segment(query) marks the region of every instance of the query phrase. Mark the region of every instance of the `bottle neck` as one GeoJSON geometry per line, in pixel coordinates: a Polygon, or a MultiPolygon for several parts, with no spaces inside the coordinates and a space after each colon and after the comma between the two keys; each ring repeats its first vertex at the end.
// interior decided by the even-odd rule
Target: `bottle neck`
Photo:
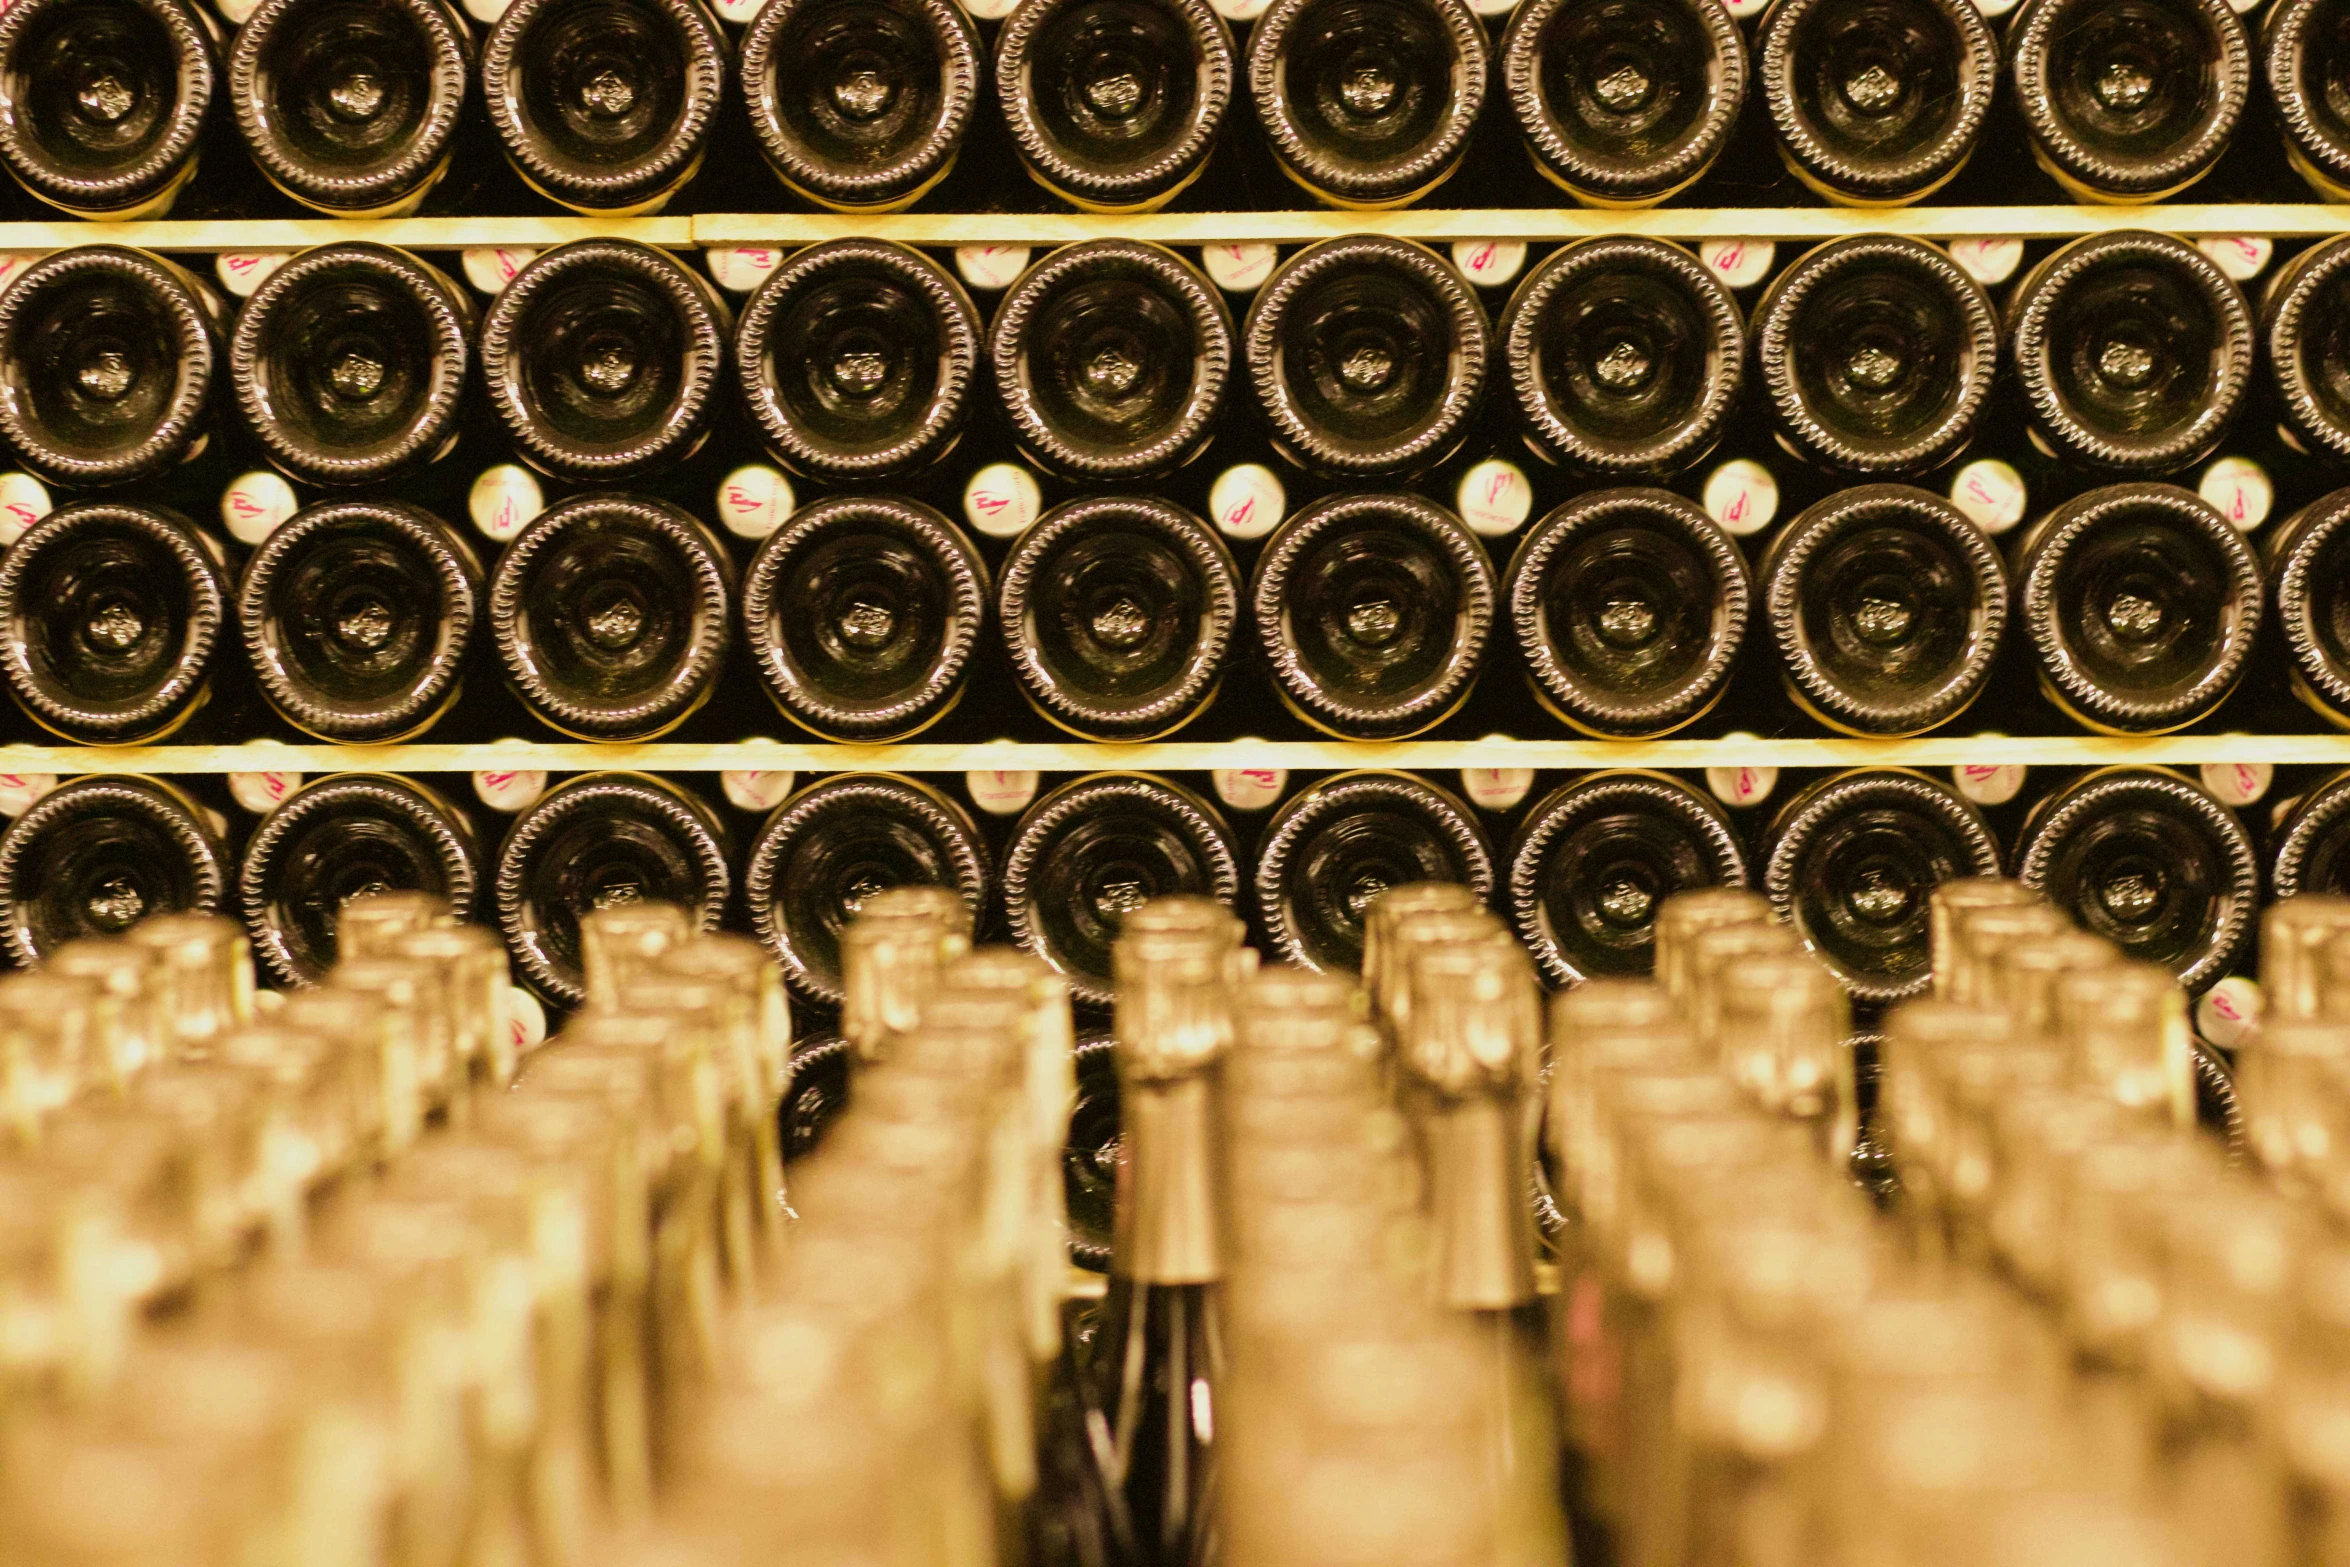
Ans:
{"type": "Polygon", "coordinates": [[[1510,1094],[1479,1094],[1461,1098],[1438,1098],[1429,1105],[1423,1121],[1431,1209],[1436,1237],[1436,1288],[1442,1305],[1464,1310],[1510,1310],[1535,1298],[1527,1195],[1532,1177],[1523,1121],[1510,1094]]]}
{"type": "Polygon", "coordinates": [[[1119,1173],[1113,1272],[1136,1283],[1171,1285],[1213,1283],[1222,1275],[1223,1236],[1214,1172],[1219,1168],[1214,1076],[1203,1072],[1171,1079],[1140,1081],[1129,1078],[1121,1088],[1124,1154],[1119,1173]]]}

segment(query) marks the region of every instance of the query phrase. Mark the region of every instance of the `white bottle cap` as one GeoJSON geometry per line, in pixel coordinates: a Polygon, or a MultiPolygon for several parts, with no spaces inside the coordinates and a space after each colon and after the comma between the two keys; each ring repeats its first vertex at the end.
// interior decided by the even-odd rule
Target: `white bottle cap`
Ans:
{"type": "Polygon", "coordinates": [[[2232,280],[2240,284],[2252,281],[2265,270],[2273,256],[2273,244],[2268,238],[2254,235],[2204,237],[2196,242],[2198,248],[2207,256],[2232,280]]]}
{"type": "Polygon", "coordinates": [[[722,790],[727,800],[738,809],[751,812],[771,810],[792,792],[795,779],[794,771],[728,770],[721,773],[722,790]]]}
{"type": "Polygon", "coordinates": [[[1261,285],[1271,273],[1278,259],[1277,247],[1271,244],[1244,243],[1205,245],[1201,251],[1203,266],[1210,278],[1221,289],[1236,293],[1253,291],[1261,285]]]}
{"type": "Polygon", "coordinates": [[[1041,491],[1034,473],[1018,463],[1000,462],[980,467],[967,482],[963,501],[965,517],[974,530],[988,537],[1007,539],[1017,537],[1033,524],[1041,510],[1041,491]]]}
{"type": "Polygon", "coordinates": [[[966,789],[974,804],[990,814],[1011,815],[1024,810],[1037,794],[1040,776],[1034,771],[1016,770],[972,770],[965,775],[966,789]]]}
{"type": "Polygon", "coordinates": [[[1456,508],[1463,521],[1476,533],[1485,537],[1504,537],[1520,528],[1530,515],[1533,499],[1532,485],[1521,468],[1503,459],[1487,458],[1471,466],[1461,477],[1455,492],[1456,508]]]}
{"type": "Polygon", "coordinates": [[[2195,1030],[2209,1043],[2225,1049],[2235,1049],[2257,1030],[2264,1011],[2264,996],[2256,981],[2245,976],[2229,976],[2220,980],[2197,1001],[2194,1014],[2195,1030]]]}
{"type": "MultiPolygon", "coordinates": [[[[958,246],[955,251],[956,269],[967,286],[983,291],[996,291],[1007,287],[1027,269],[1031,252],[1027,245],[986,244],[958,246]]],[[[974,14],[985,15],[973,6],[974,14]]]]}
{"type": "Polygon", "coordinates": [[[1288,774],[1284,769],[1255,768],[1214,770],[1211,774],[1213,788],[1219,800],[1229,808],[1239,811],[1257,811],[1272,805],[1285,791],[1288,774]]]}
{"type": "Polygon", "coordinates": [[[535,474],[517,464],[500,464],[485,469],[475,478],[468,495],[468,509],[474,525],[485,537],[502,544],[515,538],[545,507],[544,493],[535,474]]]}
{"type": "Polygon", "coordinates": [[[524,987],[509,984],[505,992],[505,1012],[515,1055],[519,1058],[544,1043],[547,1031],[547,1021],[543,1005],[524,987]]]}
{"type": "Polygon", "coordinates": [[[297,772],[264,771],[232,773],[228,778],[229,791],[236,803],[245,810],[258,815],[272,810],[301,787],[304,775],[297,772]]]}
{"type": "Polygon", "coordinates": [[[751,540],[763,539],[780,527],[796,509],[796,497],[787,476],[775,468],[761,464],[751,464],[735,469],[722,480],[717,491],[716,508],[720,522],[732,535],[751,540]]]}
{"type": "Polygon", "coordinates": [[[220,500],[221,521],[231,536],[247,546],[257,546],[298,511],[299,501],[286,478],[272,470],[253,470],[237,477],[225,489],[220,500]]]}
{"type": "Polygon", "coordinates": [[[1286,512],[1286,492],[1278,475],[1266,465],[1245,462],[1224,470],[1211,485],[1209,507],[1214,525],[1228,538],[1245,541],[1263,537],[1280,524],[1286,512]]]}
{"type": "Polygon", "coordinates": [[[2021,522],[2028,505],[2028,489],[2019,471],[2001,459],[1989,458],[1968,462],[1953,476],[1948,495],[1954,505],[1987,536],[2007,532],[2021,522]]]}
{"type": "Polygon", "coordinates": [[[737,25],[746,25],[753,20],[766,0],[714,0],[714,8],[720,20],[737,25]]]}
{"type": "Polygon", "coordinates": [[[1271,0],[1211,0],[1213,8],[1229,21],[1239,22],[1252,21],[1269,6],[1271,0]]]}
{"type": "Polygon", "coordinates": [[[2013,9],[2018,0],[1976,0],[1977,9],[1987,17],[1995,18],[2003,16],[2013,9]]]}
{"type": "Polygon", "coordinates": [[[31,475],[18,471],[0,473],[0,546],[11,546],[54,508],[45,485],[31,475]]]}
{"type": "MultiPolygon", "coordinates": [[[[1776,787],[1777,769],[1773,767],[1737,766],[1733,767],[1709,767],[1706,771],[1707,787],[1721,802],[1734,807],[1753,806],[1768,798],[1776,787]]],[[[1734,731],[1723,738],[1735,740],[1754,740],[1759,738],[1750,732],[1734,731]]]]}
{"type": "Polygon", "coordinates": [[[221,17],[232,26],[241,27],[259,7],[260,0],[215,0],[215,6],[221,17]]]}
{"type": "Polygon", "coordinates": [[[2012,801],[2021,790],[2027,778],[2027,767],[2013,764],[1962,764],[1951,768],[1952,783],[1962,797],[1980,806],[1996,806],[2012,801]]]}
{"type": "Polygon", "coordinates": [[[1534,776],[1533,770],[1526,768],[1463,768],[1460,775],[1464,792],[1473,804],[1486,811],[1505,811],[1518,805],[1530,790],[1534,776]]]}
{"type": "Polygon", "coordinates": [[[2213,461],[2199,477],[2198,494],[2241,532],[2250,533],[2265,523],[2273,504],[2273,488],[2264,467],[2252,459],[2229,455],[2213,461]]]}
{"type": "Polygon", "coordinates": [[[14,818],[21,815],[40,799],[56,787],[59,781],[57,775],[40,773],[0,773],[0,816],[14,818]]]}
{"type": "Polygon", "coordinates": [[[250,297],[267,277],[291,258],[291,251],[228,251],[216,256],[215,271],[223,287],[231,294],[240,299],[250,297]]]}
{"type": "MultiPolygon", "coordinates": [[[[509,246],[467,248],[462,253],[462,269],[469,283],[480,293],[494,296],[538,255],[535,249],[509,246]]],[[[474,8],[468,0],[469,11],[474,8]]],[[[483,20],[494,21],[494,16],[483,20]]]]}
{"type": "MultiPolygon", "coordinates": [[[[473,772],[472,783],[476,796],[487,807],[505,813],[515,813],[526,809],[547,791],[548,775],[544,770],[512,768],[494,768],[473,772]]],[[[514,741],[502,743],[519,745],[524,742],[514,741]]]]}
{"type": "MultiPolygon", "coordinates": [[[[713,246],[705,251],[706,264],[713,280],[722,288],[734,293],[749,293],[778,268],[784,258],[783,249],[773,246],[749,245],[713,246]]],[[[753,12],[765,0],[749,0],[750,8],[753,12]]]]}
{"type": "Polygon", "coordinates": [[[2200,779],[2206,791],[2225,805],[2238,808],[2256,804],[2266,796],[2274,782],[2274,768],[2267,763],[2207,763],[2199,767],[2200,779]]]}
{"type": "Polygon", "coordinates": [[[1703,489],[1703,506],[1715,521],[1733,536],[1744,537],[1765,529],[1775,516],[1780,496],[1775,478],[1765,466],[1750,459],[1738,458],[1719,464],[1708,476],[1703,489]]]}
{"type": "Polygon", "coordinates": [[[1954,240],[1948,248],[1953,260],[1979,284],[1989,288],[2005,282],[2018,270],[2023,254],[2023,241],[2010,237],[1977,237],[1954,240]]]}
{"type": "MultiPolygon", "coordinates": [[[[1502,287],[1510,283],[1520,272],[1526,259],[1527,247],[1524,242],[1503,240],[1479,240],[1475,241],[1455,241],[1450,247],[1453,263],[1470,282],[1481,287],[1502,287]]],[[[1499,14],[1481,8],[1479,14],[1499,14]]]]}
{"type": "MultiPolygon", "coordinates": [[[[1732,289],[1742,289],[1760,282],[1771,270],[1775,257],[1775,243],[1764,239],[1739,238],[1701,241],[1699,251],[1700,261],[1732,289]]],[[[1743,15],[1760,9],[1760,4],[1750,4],[1743,10],[1733,9],[1733,14],[1743,15]]]]}

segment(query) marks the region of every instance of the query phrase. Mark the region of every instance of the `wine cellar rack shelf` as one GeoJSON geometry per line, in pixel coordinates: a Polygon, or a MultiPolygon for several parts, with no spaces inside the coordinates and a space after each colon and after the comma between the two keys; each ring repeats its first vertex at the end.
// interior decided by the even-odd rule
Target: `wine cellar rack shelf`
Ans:
{"type": "Polygon", "coordinates": [[[807,742],[589,744],[521,742],[363,746],[274,743],[142,747],[0,746],[0,774],[116,773],[217,774],[277,771],[316,773],[356,770],[425,773],[520,769],[570,772],[622,767],[669,774],[745,770],[825,772],[867,770],[939,774],[979,770],[1079,772],[1113,769],[1181,771],[1263,768],[1303,771],[1384,768],[1426,772],[1466,768],[1590,769],[1631,767],[1656,769],[2019,766],[2073,767],[2226,764],[2350,766],[2350,735],[2190,734],[2131,738],[2084,736],[2007,737],[1940,735],[1904,740],[1727,737],[1701,740],[1605,741],[1588,740],[1346,741],[1095,744],[904,744],[860,746],[807,742]]]}
{"type": "Polygon", "coordinates": [[[1838,208],[1655,208],[1625,211],[1568,208],[1414,209],[1386,212],[1317,210],[1099,215],[1078,213],[728,214],[611,219],[556,217],[152,221],[100,225],[74,222],[0,223],[0,250],[39,251],[109,241],[167,252],[291,250],[333,241],[370,240],[424,251],[497,245],[540,248],[590,236],[620,237],[671,248],[760,243],[806,244],[847,237],[872,237],[911,245],[1050,244],[1113,236],[1177,245],[1224,243],[1301,243],[1350,233],[1375,232],[1434,243],[1461,240],[1559,240],[1626,233],[1692,242],[1713,239],[1823,240],[1856,233],[1893,232],[1940,241],[1972,237],[2059,238],[2147,227],[2187,237],[2251,235],[2285,238],[2350,233],[2350,206],[2311,203],[2179,204],[2148,207],[2065,205],[1914,207],[1889,210],[1838,208]]]}

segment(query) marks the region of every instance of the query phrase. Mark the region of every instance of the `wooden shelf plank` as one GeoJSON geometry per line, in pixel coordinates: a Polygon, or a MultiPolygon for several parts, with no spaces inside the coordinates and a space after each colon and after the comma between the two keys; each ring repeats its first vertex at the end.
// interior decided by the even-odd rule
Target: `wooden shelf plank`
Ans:
{"type": "Polygon", "coordinates": [[[1831,738],[1622,741],[1552,740],[1413,741],[1375,744],[1342,741],[1020,745],[999,743],[850,746],[802,743],[592,745],[567,743],[353,747],[301,744],[97,748],[0,746],[0,773],[73,774],[84,772],[190,774],[273,771],[312,773],[360,770],[429,773],[529,768],[563,773],[622,767],[656,772],[884,770],[925,774],[1004,769],[1059,773],[1125,768],[1183,772],[1255,767],[1310,771],[1374,768],[1441,771],[1470,767],[1700,769],[1710,767],[1838,768],[1860,766],[1943,768],[1959,765],[2091,766],[2226,763],[2350,766],[2350,735],[2181,735],[2149,738],[1935,736],[1897,742],[1831,738]]]}

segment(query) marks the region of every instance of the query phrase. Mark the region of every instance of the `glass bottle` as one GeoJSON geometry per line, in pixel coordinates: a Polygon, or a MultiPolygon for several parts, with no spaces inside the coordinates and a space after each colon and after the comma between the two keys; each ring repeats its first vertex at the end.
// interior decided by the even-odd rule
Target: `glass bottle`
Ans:
{"type": "Polygon", "coordinates": [[[2008,59],[2035,158],[2077,201],[2127,203],[2153,201],[2174,195],[2207,174],[2231,141],[2250,95],[2254,57],[2245,25],[2225,0],[2176,0],[2123,4],[2107,0],[2027,0],[2007,21],[2008,59]]]}
{"type": "Polygon", "coordinates": [[[1883,476],[1923,473],[1943,466],[1969,442],[1986,409],[1998,357],[1998,318],[1983,288],[1941,249],[1923,241],[1893,236],[1858,236],[1817,246],[1780,271],[1757,304],[1751,330],[1763,391],[1781,440],[1805,459],[1828,469],[1883,476]]]}
{"type": "MultiPolygon", "coordinates": [[[[668,253],[630,240],[585,238],[542,252],[504,285],[484,317],[478,345],[491,406],[523,460],[557,477],[584,483],[606,483],[672,466],[700,447],[718,405],[732,315],[709,282],[668,253]]],[[[519,3],[506,12],[508,22],[532,6],[519,3]]],[[[698,10],[698,0],[673,1],[698,10]]]]}
{"type": "Polygon", "coordinates": [[[16,704],[45,728],[80,743],[127,744],[157,740],[185,725],[209,697],[214,664],[227,626],[229,584],[219,544],[172,511],[121,502],[83,500],[51,512],[23,535],[0,562],[0,666],[16,704]]]}
{"type": "Polygon", "coordinates": [[[998,33],[994,66],[997,96],[1014,144],[1032,179],[1070,204],[1087,211],[1117,213],[1157,210],[1179,194],[1205,169],[1232,101],[1237,61],[1225,17],[1205,0],[1023,0],[998,33]]]}
{"type": "Polygon", "coordinates": [[[1772,630],[1786,688],[1795,702],[1824,724],[1847,733],[1888,737],[1921,733],[1949,722],[1967,709],[1991,679],[2007,617],[2008,578],[1997,549],[1956,507],[1923,488],[1875,483],[1843,490],[1807,509],[1778,532],[1758,566],[1758,604],[1772,630]]]}
{"type": "Polygon", "coordinates": [[[461,917],[470,916],[480,873],[478,845],[466,817],[425,785],[387,774],[343,773],[319,780],[299,790],[263,817],[244,846],[239,874],[239,900],[257,958],[280,985],[317,984],[338,959],[337,925],[346,905],[389,889],[433,894],[461,917]]]}
{"type": "Polygon", "coordinates": [[[891,480],[929,467],[956,448],[974,399],[982,334],[979,314],[959,282],[922,253],[881,240],[845,239],[813,245],[792,255],[754,291],[737,324],[734,356],[748,410],[780,462],[794,471],[827,480],[891,480]]]}
{"type": "Polygon", "coordinates": [[[229,365],[238,413],[273,462],[300,483],[334,487],[378,483],[405,476],[444,454],[455,442],[469,370],[474,312],[468,296],[436,267],[391,246],[360,242],[313,247],[273,270],[241,307],[229,346],[229,365]]]}
{"type": "MultiPolygon", "coordinates": [[[[2267,881],[2273,898],[2272,917],[2300,904],[2350,893],[2350,807],[2350,776],[2335,772],[2289,804],[2273,835],[2267,881]]],[[[2275,948],[2275,938],[2264,931],[2261,941],[2264,965],[2275,948]]],[[[2271,996],[2265,1003],[2272,1008],[2282,1003],[2271,996]]],[[[2264,996],[2273,989],[2263,977],[2264,996]]]]}
{"type": "Polygon", "coordinates": [[[965,10],[947,0],[898,0],[879,6],[836,0],[788,0],[760,8],[741,37],[735,68],[761,150],[779,179],[792,191],[830,209],[857,212],[890,212],[912,205],[952,171],[980,98],[984,62],[978,30],[965,10]]]}
{"type": "MultiPolygon", "coordinates": [[[[1746,357],[1746,331],[1736,301],[1722,280],[1677,244],[1636,236],[1604,236],[1560,245],[1518,284],[1494,329],[1516,415],[1528,447],[1545,460],[1598,477],[1661,477],[1688,467],[1716,445],[1738,401],[1746,357]]],[[[1531,26],[1528,7],[1513,26],[1531,26]]],[[[1620,13],[1608,7],[1592,7],[1610,19],[1620,13]]]]}
{"type": "Polygon", "coordinates": [[[1272,952],[1279,960],[1321,972],[1356,971],[1363,966],[1365,923],[1375,899],[1392,887],[1429,883],[1463,883],[1480,905],[1493,895],[1493,855],[1472,812],[1453,794],[1421,778],[1396,772],[1356,771],[1330,776],[1289,797],[1267,823],[1258,841],[1253,888],[1272,952]]]}
{"type": "Polygon", "coordinates": [[[725,41],[714,18],[700,0],[518,0],[501,14],[482,50],[481,91],[507,161],[535,190],[574,210],[601,218],[655,213],[700,170],[725,85],[725,41]]]}
{"type": "Polygon", "coordinates": [[[1360,210],[1409,206],[1442,184],[1461,164],[1486,96],[1491,45],[1482,21],[1463,0],[1276,0],[1253,21],[1247,54],[1248,85],[1260,124],[1282,171],[1326,204],[1360,210]]]}
{"type": "Polygon", "coordinates": [[[989,330],[988,352],[997,391],[1022,448],[1040,466],[1075,481],[1096,482],[1157,477],[1193,459],[1210,438],[1235,365],[1234,326],[1220,293],[1189,264],[1162,246],[1124,239],[1098,239],[1059,247],[1028,268],[998,302],[989,330]]]}
{"type": "Polygon", "coordinates": [[[1980,139],[1994,97],[2000,62],[1999,44],[1982,12],[1951,0],[1903,0],[1890,6],[1854,0],[1775,0],[1758,25],[1754,47],[1758,88],[1767,107],[1781,160],[1806,186],[1834,203],[1858,206],[1899,206],[1927,197],[1959,173],[1980,139]]]}
{"type": "Polygon", "coordinates": [[[2038,663],[2041,691],[2077,722],[2100,733],[2163,733],[2183,727],[2212,712],[2236,685],[2248,666],[2261,621],[2263,586],[2260,560],[2238,530],[2201,498],[2175,486],[2132,482],[2090,490],[2056,508],[2023,535],[2011,559],[2015,615],[2038,663]]]}
{"type": "Polygon", "coordinates": [[[1441,462],[1463,442],[1485,389],[1490,328],[1483,305],[1454,266],[1417,242],[1379,235],[1355,235],[1312,244],[1290,256],[1257,292],[1243,328],[1243,350],[1256,403],[1278,450],[1298,465],[1334,478],[1357,479],[1418,473],[1441,462]]]}
{"type": "Polygon", "coordinates": [[[2316,242],[2281,266],[2263,290],[2259,303],[2260,346],[2283,413],[2287,439],[2309,451],[2339,459],[2350,454],[2350,335],[2347,331],[2344,265],[2350,265],[2350,245],[2337,240],[2316,242]]]}
{"type": "Polygon", "coordinates": [[[1178,730],[1213,702],[1237,637],[1241,591],[1239,570],[1221,537],[1196,515],[1162,498],[1104,494],[1073,500],[1052,508],[1017,539],[1002,566],[997,612],[1014,673],[1030,706],[1069,732],[1094,740],[1145,740],[1178,730]]]}
{"type": "Polygon", "coordinates": [[[445,0],[369,0],[359,5],[326,4],[319,0],[264,0],[239,26],[227,63],[228,95],[245,148],[274,185],[305,205],[339,218],[397,218],[413,213],[450,166],[475,60],[469,23],[445,0]]]}
{"type": "Polygon", "coordinates": [[[707,526],[675,505],[650,497],[605,493],[574,497],[540,514],[500,555],[489,589],[489,632],[509,683],[543,721],[580,738],[612,742],[649,739],[680,724],[709,698],[730,643],[735,577],[732,558],[707,526]]]}
{"type": "Polygon", "coordinates": [[[1978,1000],[1963,935],[1966,922],[1978,910],[2042,906],[2044,901],[2038,893],[2012,878],[1993,875],[1981,877],[1962,877],[1937,884],[1929,901],[1929,938],[1934,974],[1932,994],[1938,999],[1965,1002],[1978,1000]]]}
{"type": "Polygon", "coordinates": [[[210,912],[221,907],[226,891],[226,852],[202,807],[166,781],[135,775],[90,775],[63,783],[14,820],[0,840],[0,923],[10,954],[20,966],[33,967],[64,943],[86,936],[117,936],[150,915],[183,910],[210,912]]]}
{"type": "Polygon", "coordinates": [[[461,694],[482,597],[481,567],[469,543],[440,520],[406,502],[349,499],[309,507],[272,532],[246,564],[238,592],[239,617],[256,679],[273,707],[298,728],[333,742],[393,742],[424,732],[444,715],[461,694]]]}
{"type": "Polygon", "coordinates": [[[2270,531],[2261,555],[2273,596],[2273,608],[2290,658],[2287,669],[2292,691],[2306,706],[2336,727],[2350,727],[2350,644],[2342,632],[2350,606],[2343,601],[2343,575],[2346,564],[2343,523],[2350,520],[2350,491],[2335,491],[2305,506],[2270,531]]]}
{"type": "Polygon", "coordinates": [[[986,619],[989,577],[985,561],[960,528],[926,504],[897,497],[838,493],[803,508],[761,544],[748,569],[742,599],[745,639],[767,692],[788,719],[829,740],[872,742],[897,740],[924,729],[952,710],[964,692],[986,619]]]}
{"type": "Polygon", "coordinates": [[[2225,437],[2250,383],[2254,357],[2255,321],[2240,289],[2203,253],[2175,237],[2121,230],[2073,241],[2047,256],[2015,285],[2004,309],[2010,355],[2036,438],[2061,460],[2131,473],[2166,474],[2195,463],[2225,437]]]}
{"type": "Polygon", "coordinates": [[[110,486],[157,478],[202,449],[217,359],[221,311],[212,291],[173,261],[129,247],[93,243],[52,253],[18,273],[0,298],[0,433],[26,468],[50,484],[79,488],[110,486]]]}
{"type": "Polygon", "coordinates": [[[1256,564],[1250,593],[1260,646],[1282,702],[1316,728],[1351,739],[1397,739],[1438,724],[1465,701],[1476,680],[1494,622],[1494,570],[1482,543],[1450,511],[1414,494],[1355,493],[1329,496],[1294,513],[1264,545],[1256,564]]]}
{"type": "Polygon", "coordinates": [[[182,0],[114,0],[94,6],[74,0],[38,0],[0,31],[0,163],[33,196],[76,217],[104,220],[163,218],[197,167],[199,141],[217,83],[217,27],[203,10],[182,0]]]}

